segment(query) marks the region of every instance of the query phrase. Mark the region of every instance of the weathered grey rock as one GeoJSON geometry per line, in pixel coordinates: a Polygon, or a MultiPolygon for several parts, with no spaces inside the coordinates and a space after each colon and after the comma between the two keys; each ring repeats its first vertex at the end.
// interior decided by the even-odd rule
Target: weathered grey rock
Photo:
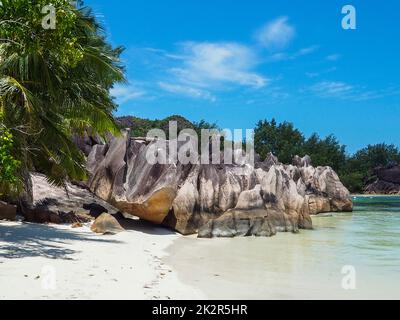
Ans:
{"type": "Polygon", "coordinates": [[[312,165],[312,161],[310,157],[307,155],[302,158],[296,155],[293,160],[292,164],[295,166],[300,167],[307,167],[312,165]]]}
{"type": "Polygon", "coordinates": [[[85,133],[82,135],[74,135],[72,139],[72,140],[79,149],[87,156],[91,153],[93,146],[102,144],[102,140],[99,136],[95,135],[95,136],[91,134],[91,130],[87,129],[85,133]]]}
{"type": "Polygon", "coordinates": [[[376,180],[376,181],[370,184],[365,188],[365,192],[366,194],[377,195],[400,195],[400,184],[397,184],[381,180],[376,180]]]}
{"type": "Polygon", "coordinates": [[[396,165],[395,165],[384,168],[376,168],[375,171],[379,180],[380,180],[395,184],[400,184],[400,166],[396,165]]]}
{"type": "Polygon", "coordinates": [[[272,166],[281,164],[276,156],[271,153],[269,153],[266,158],[263,162],[257,162],[256,160],[256,169],[260,168],[266,171],[268,171],[272,166]]]}
{"type": "Polygon", "coordinates": [[[24,205],[21,209],[26,220],[30,222],[43,223],[51,223],[58,224],[65,223],[88,222],[104,212],[115,214],[120,211],[105,201],[97,197],[88,190],[73,184],[67,183],[66,189],[50,185],[45,176],[38,174],[31,174],[32,187],[32,203],[24,205]]]}
{"type": "Polygon", "coordinates": [[[91,227],[91,230],[96,233],[105,234],[116,234],[124,231],[124,230],[116,218],[111,215],[107,213],[103,213],[95,220],[91,227]]]}
{"type": "Polygon", "coordinates": [[[110,203],[123,212],[157,224],[162,224],[185,234],[199,233],[200,237],[243,236],[270,236],[279,231],[288,232],[297,232],[301,229],[312,229],[310,214],[318,214],[327,210],[338,211],[348,211],[352,209],[352,203],[349,192],[343,185],[334,171],[328,167],[313,168],[309,157],[295,159],[292,165],[283,165],[271,153],[263,163],[257,163],[254,167],[247,165],[181,165],[183,164],[155,165],[149,164],[146,158],[147,151],[154,146],[155,141],[137,141],[124,132],[122,137],[110,139],[106,145],[95,146],[88,158],[88,168],[91,174],[89,187],[96,195],[110,203]]]}
{"type": "Polygon", "coordinates": [[[308,194],[310,214],[313,215],[320,213],[333,212],[351,212],[353,209],[353,204],[348,189],[344,187],[339,178],[332,168],[328,167],[319,167],[315,168],[311,166],[303,166],[299,168],[302,181],[304,180],[306,196],[308,194]]]}
{"type": "Polygon", "coordinates": [[[247,212],[237,211],[234,210],[226,213],[217,219],[211,220],[199,230],[199,238],[231,237],[246,236],[270,237],[276,234],[277,230],[273,222],[265,211],[257,209],[259,210],[252,210],[247,212]]]}
{"type": "Polygon", "coordinates": [[[16,218],[17,211],[17,207],[13,205],[0,201],[0,220],[3,220],[14,221],[16,218]]]}
{"type": "MultiPolygon", "coordinates": [[[[113,138],[107,146],[107,150],[106,155],[102,161],[91,162],[93,158],[90,154],[88,161],[88,167],[92,174],[89,184],[91,190],[98,196],[114,205],[122,211],[129,213],[134,212],[136,216],[157,224],[161,224],[172,208],[172,204],[177,195],[178,185],[186,171],[182,166],[170,165],[150,165],[145,157],[149,146],[142,142],[138,142],[129,138],[127,132],[120,138],[113,138]]],[[[97,152],[95,148],[92,153],[97,152]]]]}
{"type": "Polygon", "coordinates": [[[400,166],[395,165],[384,168],[376,168],[375,171],[377,178],[377,180],[370,184],[365,188],[365,194],[379,194],[396,195],[400,195],[400,166]]]}

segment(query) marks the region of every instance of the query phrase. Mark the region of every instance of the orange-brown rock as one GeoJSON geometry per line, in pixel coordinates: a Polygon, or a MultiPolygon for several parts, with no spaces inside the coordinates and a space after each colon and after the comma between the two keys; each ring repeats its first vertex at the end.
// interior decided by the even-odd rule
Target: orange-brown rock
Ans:
{"type": "Polygon", "coordinates": [[[98,217],[94,222],[91,227],[91,230],[96,233],[105,234],[116,234],[124,231],[124,230],[116,218],[111,215],[107,213],[104,213],[98,217]]]}

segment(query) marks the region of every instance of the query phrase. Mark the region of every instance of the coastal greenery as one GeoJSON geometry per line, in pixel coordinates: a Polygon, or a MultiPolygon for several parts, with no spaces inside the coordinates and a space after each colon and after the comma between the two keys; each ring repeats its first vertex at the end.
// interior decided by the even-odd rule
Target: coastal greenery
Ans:
{"type": "MultiPolygon", "coordinates": [[[[161,128],[168,134],[169,121],[178,121],[178,132],[184,129],[193,129],[200,135],[202,129],[218,129],[217,124],[201,121],[196,123],[176,115],[160,120],[150,120],[133,117],[112,118],[116,107],[109,90],[118,82],[124,82],[124,71],[120,58],[123,48],[113,48],[106,40],[104,32],[89,8],[83,7],[81,0],[76,7],[67,0],[53,0],[51,4],[56,8],[56,27],[52,29],[43,28],[43,15],[42,8],[48,4],[48,0],[2,0],[0,8],[0,198],[21,193],[27,183],[28,172],[34,170],[44,173],[53,184],[63,185],[67,179],[82,180],[86,178],[85,157],[73,142],[72,136],[84,134],[89,127],[92,135],[119,134],[121,128],[130,128],[132,136],[146,136],[148,131],[155,128],[161,128]]],[[[256,126],[254,140],[256,152],[264,159],[270,151],[284,163],[290,163],[295,155],[310,155],[314,165],[330,166],[338,172],[345,185],[353,192],[362,192],[365,186],[376,178],[375,168],[400,163],[400,150],[392,145],[381,144],[368,146],[352,155],[348,154],[345,147],[332,135],[322,138],[315,133],[307,137],[290,122],[279,123],[273,119],[260,121],[256,126]]]]}
{"type": "MultiPolygon", "coordinates": [[[[273,153],[283,163],[291,163],[296,155],[302,156],[309,155],[314,166],[330,166],[338,173],[342,181],[352,193],[362,193],[365,187],[376,179],[375,171],[376,167],[385,167],[394,164],[400,164],[400,151],[396,146],[384,144],[370,145],[352,155],[347,152],[346,146],[341,144],[333,134],[321,139],[315,132],[308,138],[290,122],[277,123],[276,119],[259,121],[256,125],[254,139],[255,151],[260,155],[261,159],[265,159],[269,153],[273,153]]],[[[217,124],[209,123],[203,120],[199,122],[192,122],[181,116],[175,115],[159,120],[150,120],[131,116],[119,117],[117,121],[120,128],[129,128],[133,137],[145,137],[150,129],[162,129],[168,138],[169,122],[175,120],[178,124],[178,132],[185,128],[193,129],[200,135],[202,129],[218,129],[217,124]]]]}
{"type": "Polygon", "coordinates": [[[277,156],[280,161],[284,163],[291,163],[295,155],[308,155],[312,158],[314,165],[321,165],[330,166],[336,170],[338,170],[343,167],[346,160],[346,155],[345,146],[340,145],[336,138],[332,135],[322,139],[315,132],[307,140],[302,132],[296,129],[292,123],[286,122],[278,124],[274,118],[271,121],[265,120],[259,122],[256,126],[254,140],[256,152],[264,159],[270,152],[277,156]]]}
{"type": "Polygon", "coordinates": [[[365,186],[375,181],[376,179],[375,168],[388,167],[393,165],[400,164],[400,150],[395,146],[382,143],[383,144],[369,145],[346,159],[346,163],[339,171],[344,184],[353,192],[363,192],[365,186]]]}
{"type": "Polygon", "coordinates": [[[123,49],[111,47],[107,42],[103,31],[89,8],[72,6],[69,0],[54,0],[50,3],[56,8],[56,29],[45,29],[42,25],[43,16],[42,9],[49,2],[45,0],[3,0],[0,9],[0,86],[1,116],[0,120],[1,154],[1,171],[0,194],[26,182],[27,172],[35,170],[45,173],[50,182],[61,185],[68,179],[84,179],[86,175],[84,156],[73,143],[71,137],[77,134],[82,134],[89,126],[94,134],[119,133],[112,114],[116,107],[108,91],[115,83],[124,81],[124,73],[119,57],[123,49]]]}
{"type": "Polygon", "coordinates": [[[159,129],[163,130],[166,134],[167,139],[169,136],[169,125],[171,121],[177,122],[177,129],[178,133],[185,129],[193,129],[200,137],[202,129],[218,129],[218,125],[215,123],[210,123],[204,120],[200,120],[199,122],[192,122],[181,116],[177,115],[172,115],[172,116],[159,120],[154,120],[144,119],[136,117],[130,116],[121,117],[117,118],[117,123],[121,129],[129,128],[131,131],[131,135],[135,137],[145,137],[150,130],[155,129],[159,129]]]}
{"type": "Polygon", "coordinates": [[[16,160],[12,154],[14,146],[14,140],[11,131],[2,124],[3,114],[0,109],[0,197],[14,195],[18,194],[18,192],[21,188],[19,181],[17,172],[20,166],[20,161],[16,160]]]}
{"type": "Polygon", "coordinates": [[[308,138],[290,123],[286,122],[278,124],[274,118],[271,121],[265,120],[259,122],[255,129],[255,135],[254,139],[256,152],[263,158],[270,152],[277,156],[280,161],[284,163],[290,163],[295,155],[304,156],[308,154],[311,158],[314,166],[330,166],[337,172],[345,185],[349,188],[351,192],[363,192],[365,186],[372,182],[376,179],[375,170],[378,167],[386,167],[395,164],[400,164],[400,151],[396,146],[384,144],[370,145],[350,156],[346,151],[346,146],[339,143],[335,136],[331,135],[322,139],[315,133],[308,138]]]}

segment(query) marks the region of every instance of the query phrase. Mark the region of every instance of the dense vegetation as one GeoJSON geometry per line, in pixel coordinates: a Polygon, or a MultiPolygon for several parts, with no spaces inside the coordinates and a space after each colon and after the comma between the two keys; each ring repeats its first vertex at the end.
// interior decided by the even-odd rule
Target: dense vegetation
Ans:
{"type": "MultiPolygon", "coordinates": [[[[307,138],[290,122],[277,123],[273,118],[271,121],[265,120],[258,122],[255,129],[254,143],[256,151],[263,160],[271,151],[283,163],[291,163],[295,155],[303,156],[310,155],[314,166],[330,166],[337,172],[345,185],[353,192],[362,192],[367,185],[376,179],[375,172],[376,167],[386,167],[395,164],[400,164],[400,152],[398,148],[392,145],[381,144],[368,146],[352,155],[347,154],[346,145],[341,145],[335,136],[331,135],[322,139],[315,133],[307,138]]],[[[178,121],[178,131],[188,128],[193,129],[200,135],[202,129],[218,129],[218,125],[208,123],[203,120],[197,123],[191,122],[183,117],[175,115],[161,120],[149,120],[131,116],[116,118],[120,128],[130,128],[132,136],[145,137],[148,131],[155,128],[162,129],[168,138],[169,121],[178,121]]]]}
{"type": "Polygon", "coordinates": [[[346,154],[346,147],[340,144],[336,138],[332,135],[322,139],[316,134],[314,134],[307,138],[297,129],[290,123],[286,122],[279,124],[274,119],[271,121],[264,120],[258,123],[255,129],[255,145],[256,151],[263,158],[270,152],[276,155],[282,163],[290,163],[295,155],[309,155],[316,166],[330,166],[338,172],[344,184],[349,188],[351,192],[362,192],[367,184],[371,183],[376,179],[375,174],[375,168],[389,166],[395,164],[400,164],[400,152],[398,148],[392,145],[381,144],[375,145],[370,145],[352,155],[346,154]]]}
{"type": "Polygon", "coordinates": [[[106,41],[101,28],[88,8],[72,6],[69,0],[52,0],[52,4],[56,9],[56,27],[52,29],[44,28],[42,8],[49,4],[47,0],[3,0],[0,9],[0,176],[0,194],[10,195],[12,191],[18,194],[27,182],[27,173],[31,170],[39,170],[47,175],[51,182],[62,185],[66,179],[83,179],[86,174],[83,155],[71,141],[71,135],[83,133],[87,127],[91,127],[94,133],[103,134],[107,131],[119,133],[112,114],[116,107],[109,93],[109,89],[117,82],[124,81],[123,69],[120,64],[121,48],[112,48],[106,41]]]}
{"type": "Polygon", "coordinates": [[[121,117],[117,118],[117,123],[121,129],[129,128],[131,131],[131,135],[137,137],[145,137],[150,130],[155,129],[160,129],[164,131],[168,139],[169,136],[169,124],[172,120],[177,122],[177,133],[185,129],[191,129],[195,131],[200,137],[202,129],[218,129],[217,124],[213,123],[209,123],[204,120],[197,122],[192,122],[181,116],[177,115],[174,115],[161,120],[152,120],[129,116],[121,117]]]}
{"type": "MultiPolygon", "coordinates": [[[[112,48],[107,42],[100,26],[89,9],[80,5],[79,9],[71,4],[69,0],[53,0],[52,4],[56,9],[56,28],[44,29],[42,8],[48,4],[48,0],[2,0],[0,9],[0,198],[18,195],[28,183],[28,172],[34,170],[44,172],[51,182],[61,186],[67,179],[83,180],[86,176],[85,158],[72,141],[71,136],[82,134],[90,127],[92,134],[103,135],[108,132],[118,134],[120,128],[130,128],[133,136],[146,136],[149,129],[160,128],[167,132],[170,121],[178,121],[178,131],[189,128],[200,134],[202,129],[214,129],[218,126],[204,121],[193,123],[180,116],[174,116],[161,120],[146,120],[134,117],[122,117],[115,121],[112,115],[116,107],[109,92],[115,83],[124,81],[124,73],[119,58],[123,48],[112,48]]],[[[369,146],[350,156],[334,136],[320,138],[316,133],[307,138],[289,122],[279,123],[265,120],[256,124],[254,140],[256,151],[263,159],[271,151],[284,163],[290,163],[295,155],[310,155],[314,165],[328,165],[335,169],[352,192],[362,192],[366,184],[375,179],[374,171],[376,167],[400,163],[400,152],[395,146],[383,144],[369,146]]]]}
{"type": "Polygon", "coordinates": [[[317,134],[313,134],[308,139],[297,129],[290,123],[286,122],[278,124],[273,118],[271,121],[264,120],[259,122],[256,126],[254,139],[256,152],[264,159],[270,151],[278,157],[281,162],[286,163],[291,163],[295,155],[303,156],[307,154],[311,157],[315,165],[322,165],[329,166],[339,171],[344,165],[346,161],[346,148],[339,143],[336,138],[332,135],[322,139],[317,134]]]}
{"type": "Polygon", "coordinates": [[[357,152],[353,155],[347,158],[345,165],[339,170],[340,175],[344,184],[353,192],[361,192],[364,190],[365,186],[375,181],[376,179],[375,169],[381,167],[388,167],[393,165],[400,164],[400,150],[395,146],[382,143],[383,144],[369,145],[365,148],[357,152]]]}

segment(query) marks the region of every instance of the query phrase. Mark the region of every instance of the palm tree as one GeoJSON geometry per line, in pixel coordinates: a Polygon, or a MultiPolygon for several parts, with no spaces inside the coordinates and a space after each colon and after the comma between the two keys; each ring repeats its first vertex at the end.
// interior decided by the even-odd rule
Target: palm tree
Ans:
{"type": "Polygon", "coordinates": [[[82,7],[78,9],[70,4],[68,0],[52,0],[57,10],[57,28],[53,30],[42,29],[40,6],[47,4],[45,0],[39,0],[33,5],[30,0],[2,0],[3,4],[0,9],[0,91],[1,125],[11,133],[13,145],[12,157],[20,163],[16,175],[23,185],[28,186],[27,172],[37,170],[46,174],[50,182],[62,186],[67,179],[83,180],[86,176],[85,158],[72,141],[71,137],[76,134],[83,134],[88,127],[93,134],[117,133],[117,127],[114,122],[113,113],[116,107],[109,92],[114,83],[124,81],[124,72],[119,58],[123,48],[112,48],[107,42],[101,28],[89,8],[82,7]]]}

